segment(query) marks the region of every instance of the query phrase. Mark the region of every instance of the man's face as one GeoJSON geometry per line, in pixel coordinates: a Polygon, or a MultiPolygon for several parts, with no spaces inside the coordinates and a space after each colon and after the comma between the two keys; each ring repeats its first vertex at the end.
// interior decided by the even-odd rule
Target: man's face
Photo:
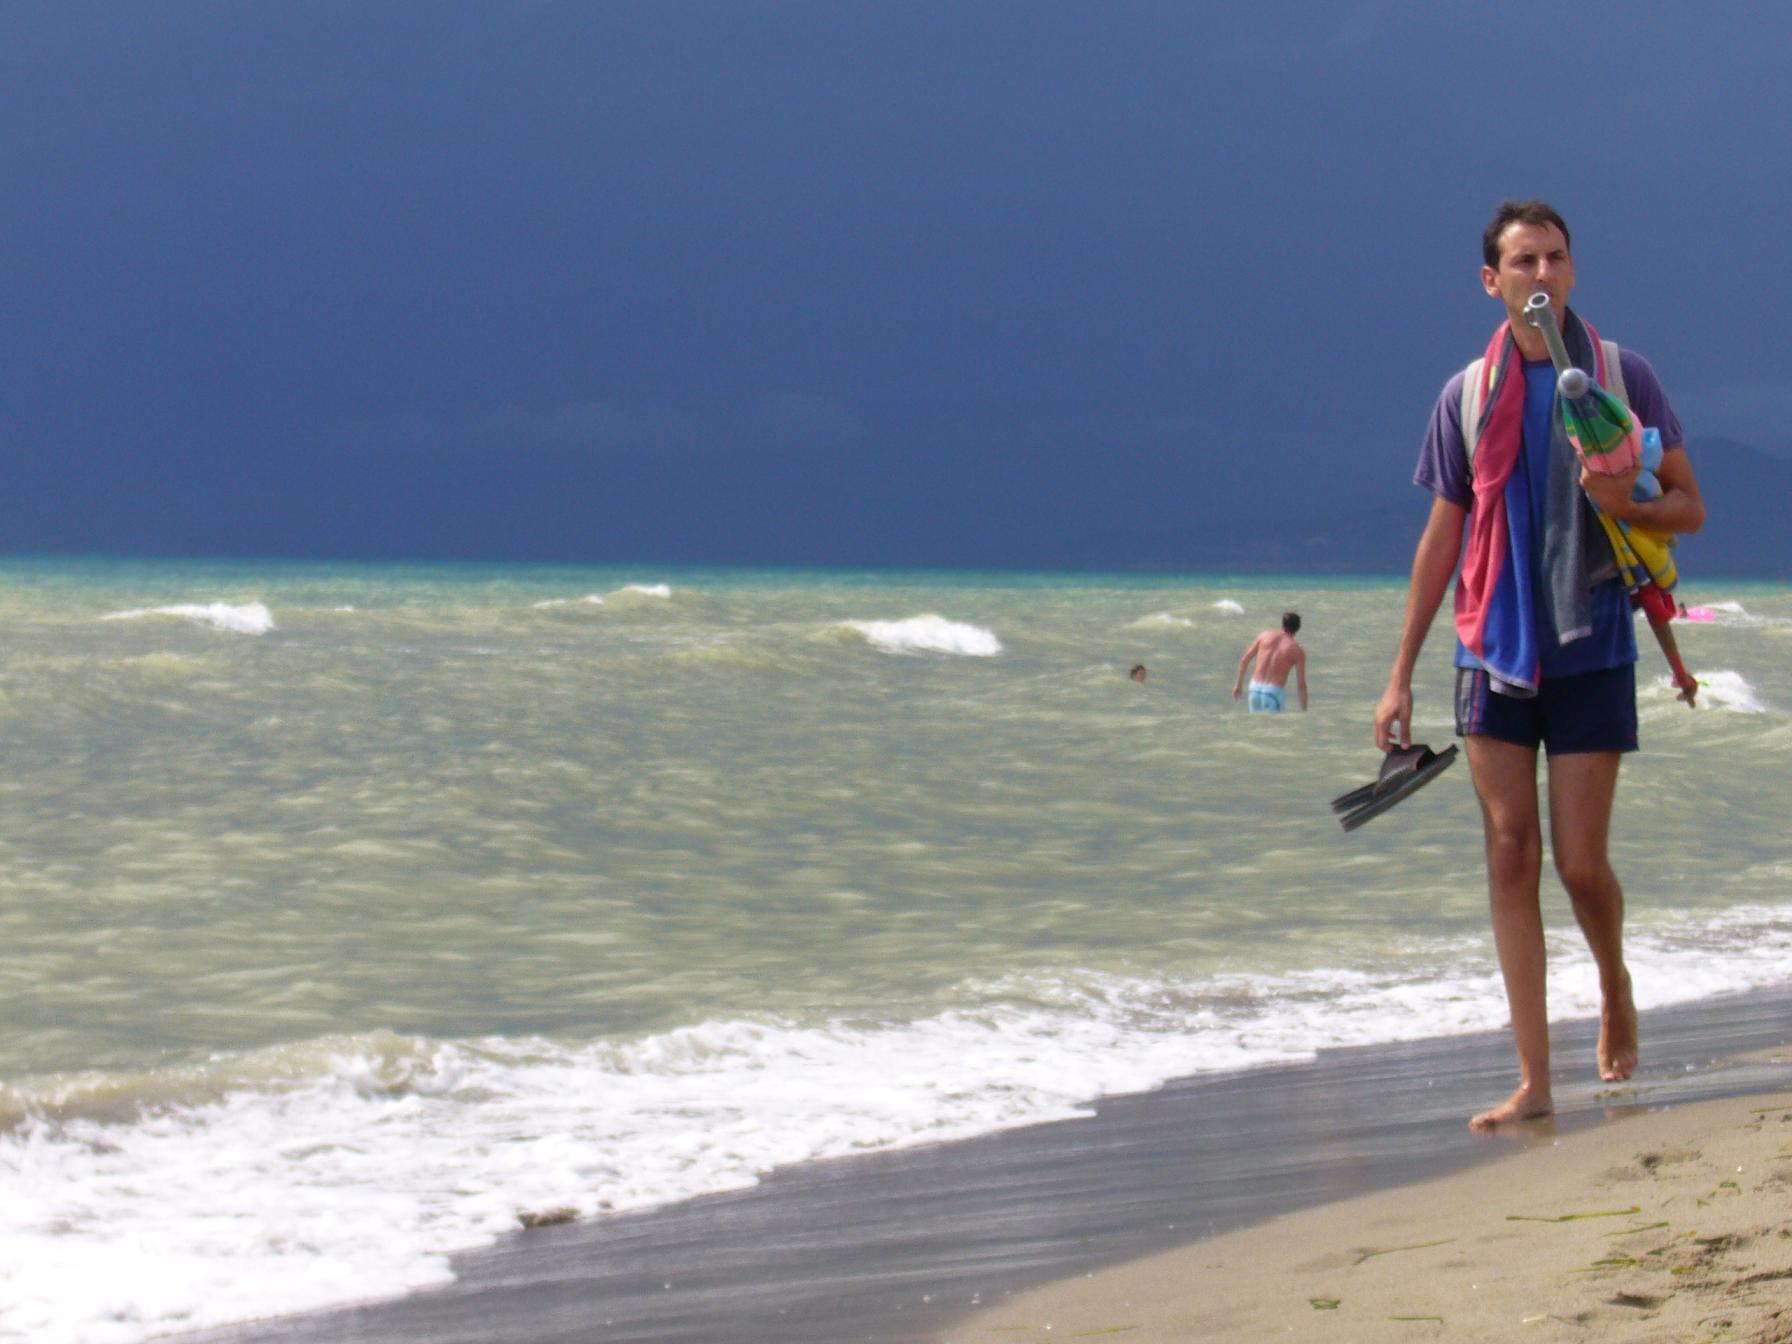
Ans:
{"type": "Polygon", "coordinates": [[[1536,225],[1516,220],[1500,234],[1500,261],[1497,268],[1483,266],[1482,279],[1487,294],[1502,299],[1514,324],[1520,323],[1526,301],[1539,289],[1549,293],[1558,322],[1562,320],[1574,280],[1574,270],[1566,239],[1554,224],[1536,225]]]}

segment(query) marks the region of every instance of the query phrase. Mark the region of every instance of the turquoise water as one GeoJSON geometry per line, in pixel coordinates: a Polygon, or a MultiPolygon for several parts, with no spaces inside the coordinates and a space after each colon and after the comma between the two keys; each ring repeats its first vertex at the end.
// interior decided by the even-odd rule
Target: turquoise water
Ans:
{"type": "MultiPolygon", "coordinates": [[[[1498,1027],[1504,1010],[1486,936],[1477,811],[1460,767],[1359,833],[1340,833],[1325,802],[1374,773],[1368,722],[1399,624],[1404,585],[1384,580],[621,569],[46,563],[0,567],[0,711],[7,765],[0,783],[0,1183],[0,1339],[135,1340],[166,1330],[409,1290],[447,1276],[447,1258],[550,1206],[596,1216],[747,1184],[775,1164],[971,1134],[1071,1113],[1098,1095],[1360,1043],[1498,1027]],[[1302,612],[1314,707],[1308,715],[1247,716],[1229,696],[1238,655],[1286,607],[1302,612]]],[[[1676,704],[1647,635],[1639,678],[1644,751],[1626,764],[1613,850],[1630,898],[1633,966],[1644,1007],[1788,978],[1792,867],[1777,810],[1792,779],[1792,591],[1730,582],[1684,593],[1717,618],[1680,627],[1682,649],[1707,689],[1697,712],[1676,704]]],[[[1564,1016],[1592,1009],[1592,974],[1557,893],[1551,1007],[1564,1016]]],[[[1435,631],[1418,679],[1418,736],[1450,739],[1448,640],[1435,631]]]]}

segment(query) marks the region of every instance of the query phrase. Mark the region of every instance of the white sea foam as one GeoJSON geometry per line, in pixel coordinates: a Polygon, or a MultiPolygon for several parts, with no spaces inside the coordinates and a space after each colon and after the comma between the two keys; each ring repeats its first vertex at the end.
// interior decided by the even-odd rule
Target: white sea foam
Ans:
{"type": "Polygon", "coordinates": [[[629,583],[607,592],[597,599],[609,607],[633,614],[649,611],[670,611],[687,604],[682,600],[689,596],[689,590],[683,590],[676,595],[681,600],[675,603],[675,591],[669,583],[629,583]]]}
{"type": "Polygon", "coordinates": [[[1767,713],[1770,707],[1759,698],[1754,686],[1740,673],[1732,670],[1717,670],[1701,675],[1702,690],[1696,702],[1706,707],[1744,713],[1767,713]]]}
{"type": "Polygon", "coordinates": [[[1190,618],[1178,615],[1168,611],[1160,611],[1131,622],[1128,628],[1139,629],[1175,629],[1191,627],[1196,623],[1190,618]]]}
{"type": "Polygon", "coordinates": [[[161,616],[179,617],[223,632],[263,635],[275,628],[271,612],[265,604],[258,602],[239,604],[215,602],[207,604],[181,604],[108,613],[101,618],[105,620],[125,620],[161,616]]]}
{"type": "MultiPolygon", "coordinates": [[[[0,1341],[18,1344],[133,1344],[165,1332],[402,1293],[451,1278],[448,1256],[518,1227],[518,1214],[567,1208],[593,1217],[751,1185],[774,1166],[956,1138],[1077,1114],[1102,1095],[1145,1090],[1177,1076],[1308,1058],[1319,1049],[1482,1030],[1503,1019],[1503,995],[1482,938],[1395,949],[1382,965],[1273,976],[1230,975],[1183,983],[1076,974],[962,987],[959,1008],[910,1022],[709,1022],[631,1042],[431,1042],[381,1034],[213,1062],[214,1076],[172,1075],[143,1083],[134,1119],[102,1078],[89,1097],[67,1079],[33,1097],[15,1086],[0,1096],[34,1113],[0,1138],[0,1341]]],[[[1629,940],[1641,1007],[1783,982],[1792,952],[1792,906],[1655,921],[1629,940]]],[[[1550,1004],[1563,1018],[1594,1012],[1597,989],[1575,932],[1552,934],[1550,1004]]]]}
{"type": "Polygon", "coordinates": [[[1240,603],[1232,599],[1220,599],[1211,604],[1217,610],[1233,614],[1244,614],[1245,609],[1240,603]]]}
{"type": "Polygon", "coordinates": [[[537,609],[546,609],[576,604],[603,605],[605,599],[599,594],[588,594],[578,599],[565,598],[547,599],[535,602],[531,605],[537,609]]]}
{"type": "MultiPolygon", "coordinates": [[[[1751,714],[1764,714],[1770,712],[1768,705],[1760,699],[1753,685],[1741,673],[1731,670],[1706,671],[1693,669],[1693,675],[1700,684],[1694,707],[1699,710],[1751,714]]],[[[1656,699],[1670,699],[1678,696],[1678,690],[1670,677],[1663,675],[1653,679],[1650,688],[1656,699]]]]}
{"type": "Polygon", "coordinates": [[[861,633],[875,647],[889,653],[910,654],[926,652],[983,657],[996,656],[1004,650],[1001,642],[992,631],[975,625],[951,621],[934,614],[925,614],[906,619],[893,621],[848,621],[845,626],[861,633]]]}

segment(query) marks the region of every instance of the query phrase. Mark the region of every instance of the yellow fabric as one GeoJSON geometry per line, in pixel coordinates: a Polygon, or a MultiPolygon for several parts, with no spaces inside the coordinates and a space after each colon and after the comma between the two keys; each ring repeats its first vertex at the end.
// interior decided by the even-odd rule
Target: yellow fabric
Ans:
{"type": "MultiPolygon", "coordinates": [[[[1672,591],[1677,582],[1677,567],[1670,550],[1674,543],[1673,535],[1648,529],[1636,528],[1613,519],[1594,506],[1594,511],[1605,530],[1627,589],[1632,592],[1652,581],[1664,592],[1672,591]]],[[[1610,389],[1628,410],[1628,395],[1623,383],[1620,350],[1614,342],[1601,341],[1604,368],[1610,389]]]]}
{"type": "Polygon", "coordinates": [[[1677,583],[1677,568],[1670,549],[1674,541],[1670,535],[1648,529],[1630,527],[1595,508],[1595,513],[1605,530],[1627,589],[1633,591],[1650,581],[1664,591],[1671,591],[1677,583]]]}

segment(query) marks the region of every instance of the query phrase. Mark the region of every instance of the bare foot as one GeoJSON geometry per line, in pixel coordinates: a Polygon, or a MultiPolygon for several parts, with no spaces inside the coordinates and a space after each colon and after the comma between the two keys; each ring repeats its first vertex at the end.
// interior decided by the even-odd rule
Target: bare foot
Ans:
{"type": "Polygon", "coordinates": [[[1539,1089],[1522,1084],[1504,1103],[1473,1117],[1470,1122],[1470,1128],[1479,1131],[1491,1130],[1505,1124],[1539,1118],[1553,1113],[1553,1104],[1550,1092],[1547,1087],[1539,1089]]]}
{"type": "Polygon", "coordinates": [[[1616,994],[1607,996],[1602,1008],[1600,1029],[1596,1053],[1600,1077],[1605,1082],[1624,1081],[1632,1075],[1638,1063],[1638,1019],[1631,993],[1628,975],[1616,994]]]}

